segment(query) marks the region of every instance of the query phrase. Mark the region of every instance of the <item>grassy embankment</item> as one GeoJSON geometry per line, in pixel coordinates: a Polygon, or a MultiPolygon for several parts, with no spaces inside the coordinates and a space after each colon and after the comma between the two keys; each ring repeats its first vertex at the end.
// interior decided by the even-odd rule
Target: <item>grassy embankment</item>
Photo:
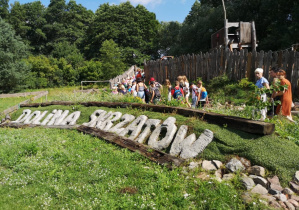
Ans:
{"type": "MultiPolygon", "coordinates": [[[[220,183],[212,180],[208,181],[201,181],[197,177],[199,170],[183,173],[181,168],[170,171],[149,161],[140,155],[107,143],[101,140],[73,131],[37,128],[16,130],[1,128],[0,133],[0,182],[2,182],[0,204],[0,208],[92,208],[148,208],[152,209],[175,208],[190,208],[243,209],[247,207],[257,208],[261,205],[257,202],[245,206],[242,202],[240,197],[241,187],[236,177],[232,182],[220,183]]],[[[299,152],[295,142],[273,135],[264,137],[252,135],[220,126],[208,124],[200,120],[173,114],[164,114],[134,109],[108,109],[137,116],[144,114],[151,118],[155,118],[164,120],[169,116],[176,116],[178,127],[184,123],[189,126],[189,133],[194,133],[198,136],[204,129],[208,128],[214,132],[215,138],[199,158],[210,159],[216,159],[224,161],[235,155],[248,158],[254,164],[262,165],[268,169],[268,174],[277,174],[282,180],[284,185],[290,180],[295,171],[299,169],[297,159],[299,152]]],[[[40,110],[46,110],[50,111],[55,108],[82,111],[78,124],[88,121],[91,113],[98,108],[94,107],[88,108],[76,105],[70,107],[54,106],[36,108],[40,110]]],[[[64,94],[58,96],[53,90],[53,96],[49,96],[50,100],[70,99],[73,97],[88,101],[92,99],[99,100],[104,96],[94,95],[88,96],[71,94],[71,90],[66,90],[64,94]]],[[[12,116],[14,120],[21,114],[22,109],[12,116]]],[[[125,98],[125,100],[134,100],[125,98]]]]}

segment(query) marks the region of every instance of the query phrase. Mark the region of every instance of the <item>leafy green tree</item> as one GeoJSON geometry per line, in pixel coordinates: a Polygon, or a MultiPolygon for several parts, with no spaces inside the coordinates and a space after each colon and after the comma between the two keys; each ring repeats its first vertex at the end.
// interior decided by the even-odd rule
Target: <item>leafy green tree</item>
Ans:
{"type": "Polygon", "coordinates": [[[161,24],[158,32],[157,43],[156,41],[158,52],[159,50],[160,57],[163,53],[163,55],[179,55],[175,53],[178,52],[180,47],[180,41],[179,34],[182,26],[183,25],[178,22],[170,21],[172,22],[161,22],[161,24]]]}
{"type": "Polygon", "coordinates": [[[3,93],[18,91],[26,87],[25,82],[27,80],[29,73],[29,68],[23,60],[27,55],[28,47],[22,42],[21,38],[15,35],[15,31],[13,30],[12,26],[0,18],[0,92],[3,93]]]}
{"type": "Polygon", "coordinates": [[[90,60],[92,61],[85,61],[83,66],[81,66],[78,68],[79,74],[79,81],[98,81],[103,79],[102,64],[100,61],[90,60]]]}
{"type": "MultiPolygon", "coordinates": [[[[88,30],[85,40],[85,53],[88,58],[95,58],[99,56],[99,51],[104,41],[112,39],[121,48],[128,48],[134,49],[143,54],[150,55],[155,53],[154,43],[158,28],[159,23],[156,19],[155,14],[150,12],[143,6],[139,5],[136,7],[132,6],[129,1],[118,5],[102,4],[96,12],[94,20],[88,30]]],[[[126,60],[130,60],[130,58],[126,58],[126,60]]]]}
{"type": "Polygon", "coordinates": [[[36,54],[43,52],[46,42],[47,38],[45,32],[43,31],[43,27],[46,23],[46,19],[44,17],[45,12],[45,8],[39,0],[34,2],[23,4],[18,3],[20,2],[15,2],[11,7],[11,12],[9,17],[9,21],[13,26],[16,31],[17,35],[20,35],[24,41],[26,41],[32,47],[31,51],[36,54]]]}
{"type": "Polygon", "coordinates": [[[104,79],[110,79],[116,76],[121,74],[126,70],[126,66],[122,60],[121,51],[116,43],[111,39],[103,42],[100,52],[101,56],[100,55],[100,60],[102,63],[102,69],[104,77],[104,79]]]}
{"type": "Polygon", "coordinates": [[[3,19],[7,19],[9,14],[9,9],[8,11],[9,7],[9,0],[0,0],[0,17],[3,19]]]}

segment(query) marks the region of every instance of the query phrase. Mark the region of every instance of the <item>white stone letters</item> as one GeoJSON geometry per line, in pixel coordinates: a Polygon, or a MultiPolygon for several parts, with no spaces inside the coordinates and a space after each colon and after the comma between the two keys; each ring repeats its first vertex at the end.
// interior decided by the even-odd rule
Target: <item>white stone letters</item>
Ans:
{"type": "MultiPolygon", "coordinates": [[[[195,157],[203,151],[213,139],[213,132],[207,129],[201,134],[197,140],[194,133],[186,137],[188,130],[188,125],[181,125],[177,132],[176,118],[172,117],[168,117],[161,125],[161,120],[157,119],[148,119],[148,117],[144,115],[140,115],[135,120],[135,116],[128,114],[123,114],[120,112],[105,111],[100,109],[93,112],[90,117],[90,121],[82,124],[85,126],[96,128],[101,130],[115,133],[119,135],[143,144],[147,143],[151,147],[155,149],[162,150],[166,149],[170,147],[169,155],[179,156],[184,159],[193,158],[195,157]]],[[[54,110],[46,116],[48,111],[40,112],[42,111],[32,111],[28,109],[24,109],[22,115],[17,120],[12,122],[18,123],[42,125],[59,125],[63,126],[70,125],[70,126],[75,125],[80,116],[81,112],[77,110],[69,115],[69,110],[54,110]]]]}
{"type": "Polygon", "coordinates": [[[169,146],[172,141],[177,129],[176,124],[175,126],[176,118],[172,117],[168,117],[162,124],[162,125],[157,126],[153,133],[151,135],[149,139],[148,145],[152,147],[153,148],[160,150],[165,149],[169,146]],[[164,138],[162,138],[159,142],[159,136],[161,132],[165,132],[166,130],[166,134],[164,138]]]}
{"type": "Polygon", "coordinates": [[[121,132],[120,133],[119,135],[122,136],[124,136],[130,133],[129,137],[128,138],[132,140],[134,140],[140,133],[143,126],[148,118],[148,117],[144,115],[141,115],[137,118],[121,132]]]}
{"type": "Polygon", "coordinates": [[[110,129],[110,132],[113,132],[118,134],[122,132],[125,128],[122,127],[126,125],[135,119],[135,117],[134,116],[129,114],[126,114],[122,116],[121,119],[122,121],[110,129]]]}

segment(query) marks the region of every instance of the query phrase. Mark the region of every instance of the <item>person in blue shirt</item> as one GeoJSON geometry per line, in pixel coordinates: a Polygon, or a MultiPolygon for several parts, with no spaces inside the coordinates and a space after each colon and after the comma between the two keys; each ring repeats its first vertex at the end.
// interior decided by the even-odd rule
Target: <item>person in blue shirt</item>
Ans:
{"type": "MultiPolygon", "coordinates": [[[[264,88],[269,89],[270,87],[269,88],[269,83],[267,79],[263,77],[263,69],[261,68],[257,68],[255,71],[255,75],[257,79],[257,81],[255,85],[259,88],[264,88]]],[[[264,121],[266,117],[267,109],[266,107],[260,110],[261,114],[261,118],[260,120],[264,121]]],[[[267,98],[266,94],[264,93],[262,94],[261,95],[261,100],[264,102],[266,102],[267,98]]]]}

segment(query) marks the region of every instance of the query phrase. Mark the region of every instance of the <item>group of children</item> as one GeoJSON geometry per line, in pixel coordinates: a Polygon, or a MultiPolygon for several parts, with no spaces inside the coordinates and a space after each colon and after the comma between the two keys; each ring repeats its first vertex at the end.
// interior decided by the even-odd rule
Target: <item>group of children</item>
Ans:
{"type": "Polygon", "coordinates": [[[207,103],[209,103],[208,99],[208,95],[206,90],[203,86],[201,80],[196,83],[198,84],[191,83],[190,85],[186,76],[184,75],[182,76],[178,76],[176,82],[175,80],[175,85],[173,88],[172,86],[169,80],[170,79],[166,79],[165,84],[167,86],[168,90],[168,101],[172,100],[172,98],[177,100],[181,100],[185,102],[186,103],[188,107],[196,108],[197,107],[202,107],[207,103]],[[191,92],[192,100],[192,104],[189,103],[189,98],[191,92]]]}
{"type": "MultiPolygon", "coordinates": [[[[139,97],[144,103],[150,103],[157,104],[161,99],[161,94],[163,90],[163,86],[152,77],[150,78],[148,87],[145,83],[145,78],[143,69],[137,69],[134,76],[123,79],[121,83],[116,84],[112,89],[112,94],[123,94],[121,95],[130,94],[135,97],[139,97]]],[[[182,76],[178,76],[175,82],[175,86],[172,85],[169,79],[165,79],[165,86],[167,87],[168,93],[167,100],[170,101],[174,99],[183,102],[181,103],[186,103],[188,107],[196,108],[197,107],[203,107],[207,103],[209,103],[208,99],[208,95],[206,89],[202,85],[202,81],[198,81],[195,85],[194,83],[189,84],[188,78],[184,75],[182,76]],[[191,94],[192,99],[192,103],[190,105],[189,98],[191,94]]]]}

